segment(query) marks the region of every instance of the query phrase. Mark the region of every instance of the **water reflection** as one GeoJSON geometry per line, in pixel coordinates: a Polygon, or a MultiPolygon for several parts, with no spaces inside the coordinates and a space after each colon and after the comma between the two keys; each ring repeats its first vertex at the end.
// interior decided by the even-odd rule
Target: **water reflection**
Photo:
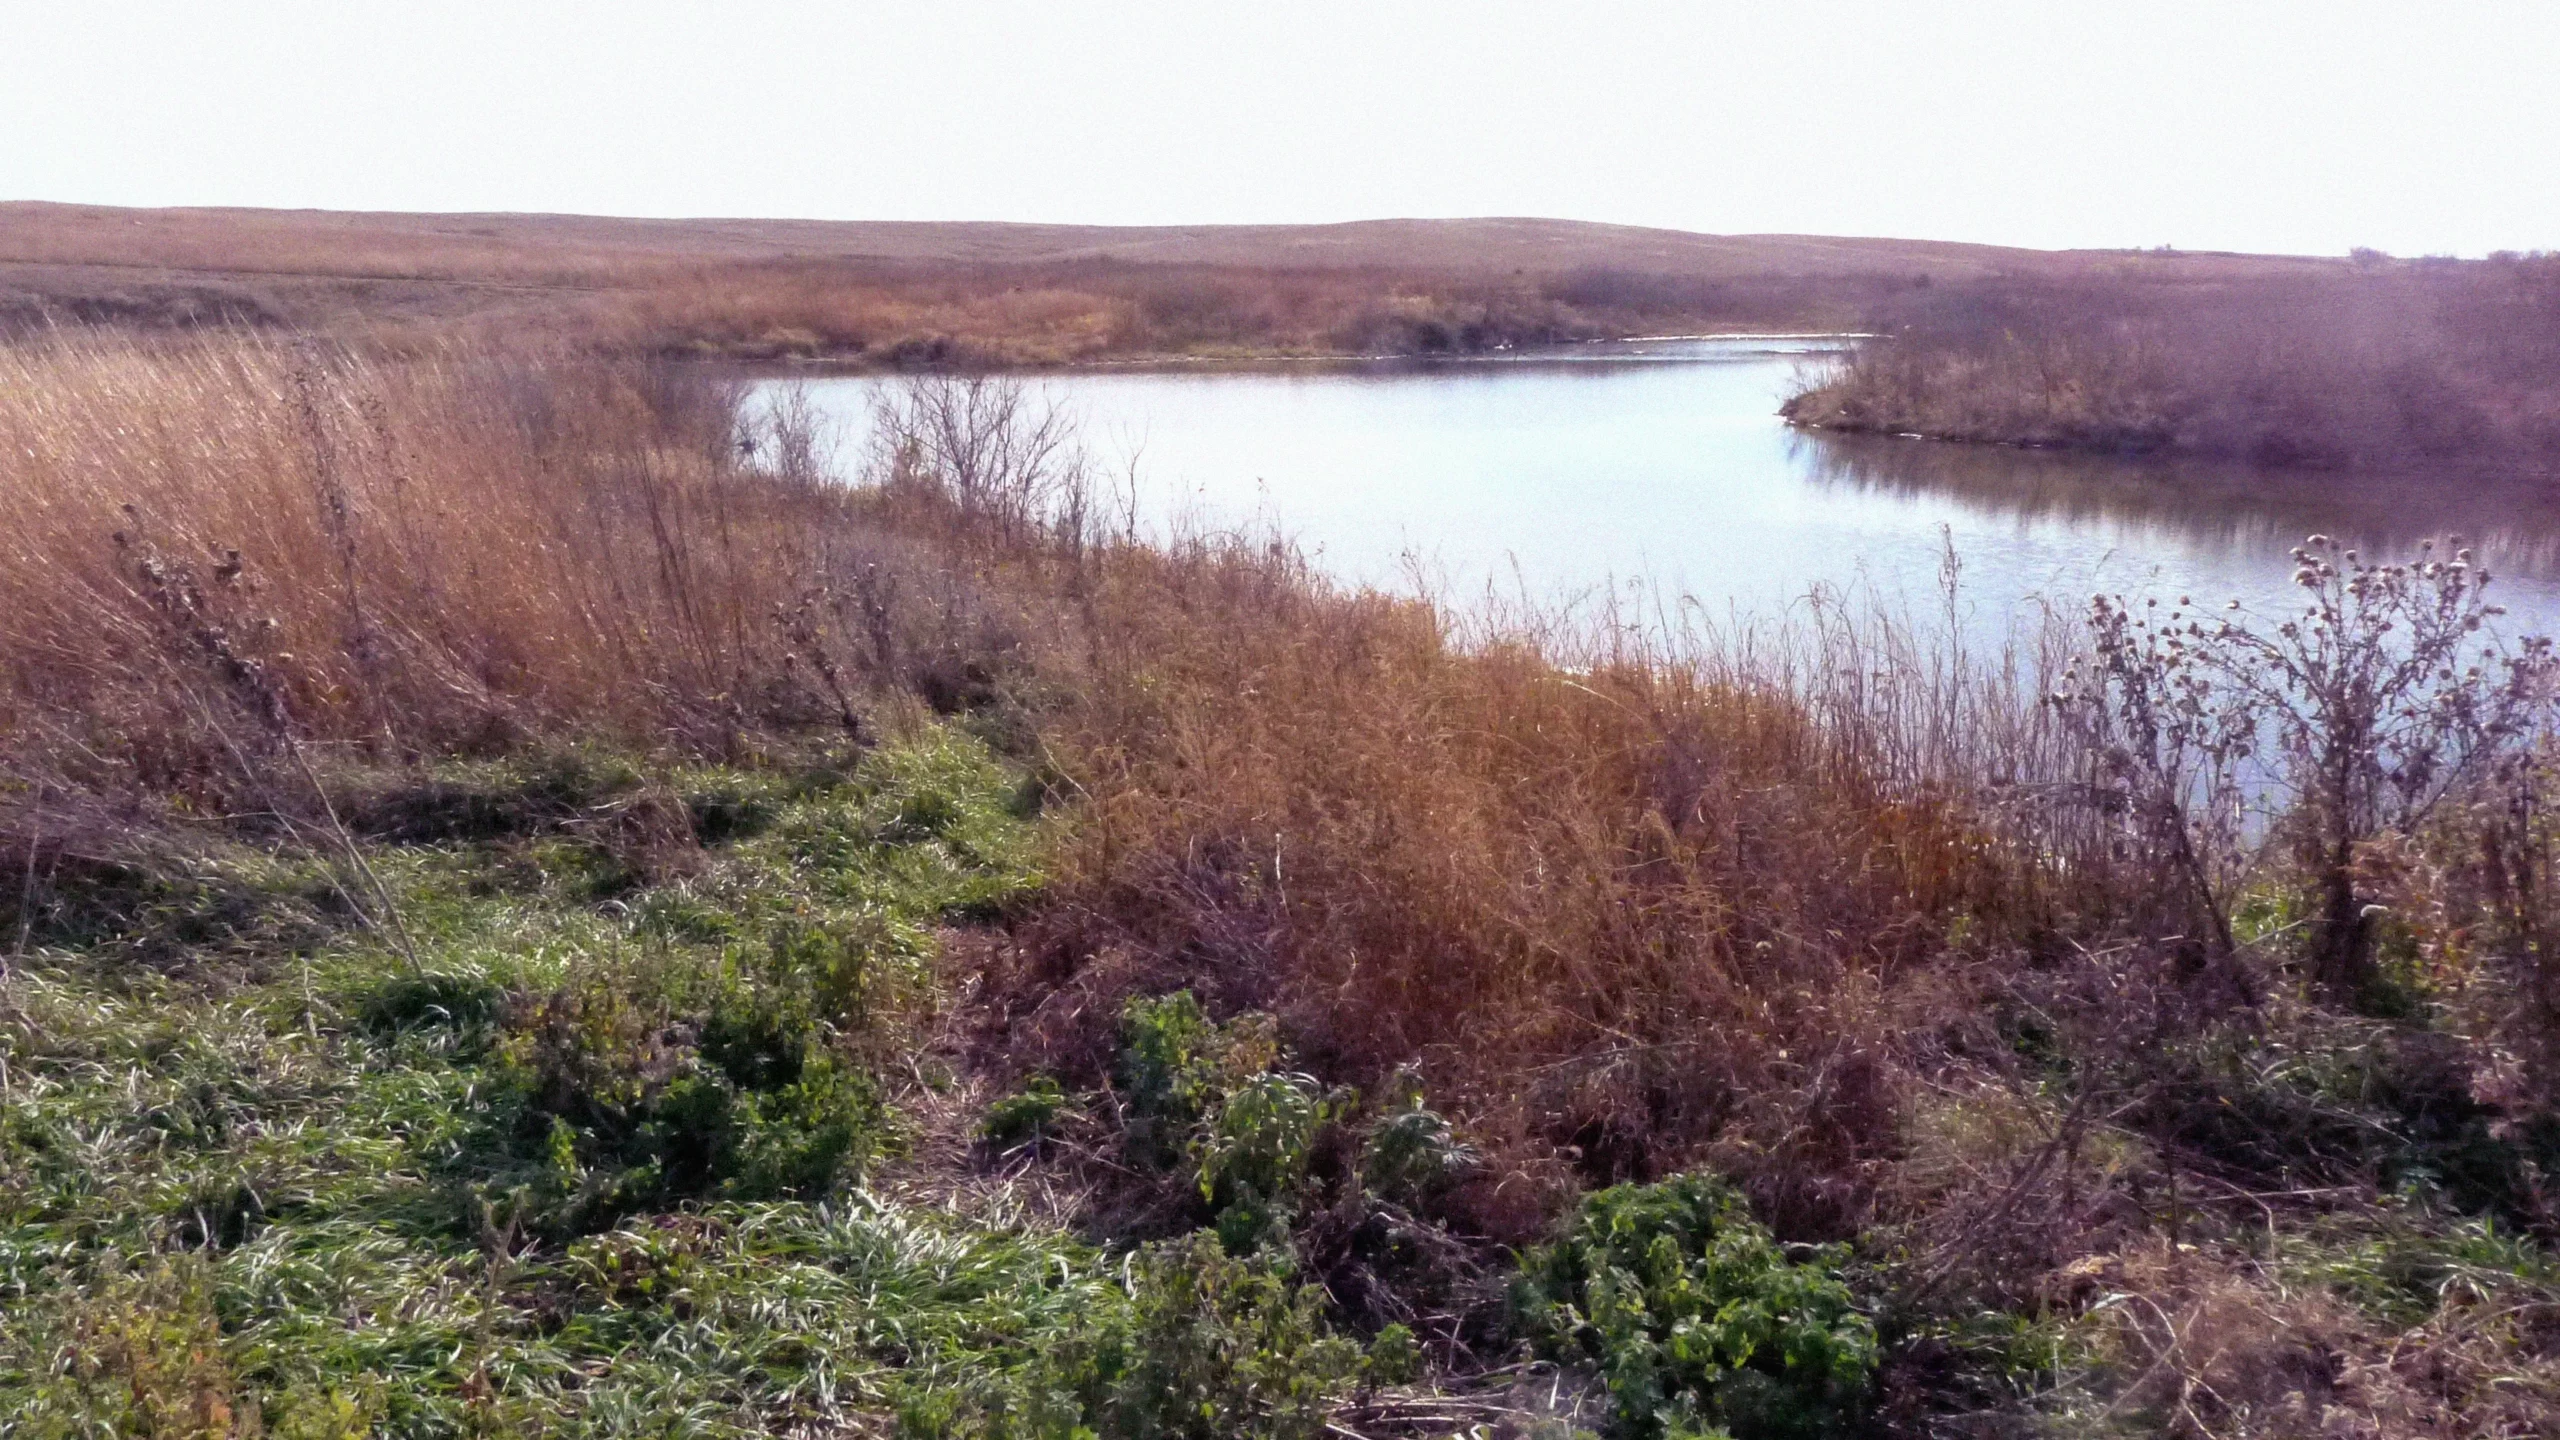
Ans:
{"type": "Polygon", "coordinates": [[[1605,376],[1606,367],[1649,364],[1764,363],[1777,359],[1808,361],[1845,353],[1862,335],[1828,333],[1662,336],[1592,341],[1572,345],[1438,355],[1330,356],[1292,358],[1189,360],[1148,359],[1099,363],[1071,378],[1137,374],[1205,376],[1269,375],[1380,378],[1437,376],[1450,379],[1538,373],[1605,376]]]}
{"type": "Polygon", "coordinates": [[[2404,555],[2423,540],[2458,532],[2494,572],[2520,579],[2560,582],[2560,495],[2526,483],[2451,481],[2419,474],[2390,475],[2266,470],[2210,462],[2084,455],[1814,431],[1795,431],[1789,454],[1810,483],[1907,498],[1950,500],[1982,513],[2079,528],[2103,524],[2141,527],[2169,545],[2236,559],[2282,554],[2310,533],[2330,533],[2375,555],[2404,555]]]}

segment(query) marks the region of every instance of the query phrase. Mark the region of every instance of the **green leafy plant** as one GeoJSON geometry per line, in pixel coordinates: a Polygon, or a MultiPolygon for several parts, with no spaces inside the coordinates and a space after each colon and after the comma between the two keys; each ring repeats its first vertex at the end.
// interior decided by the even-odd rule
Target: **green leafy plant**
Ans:
{"type": "Polygon", "coordinates": [[[1388,1083],[1385,1104],[1365,1118],[1358,1093],[1346,1087],[1326,1088],[1309,1075],[1277,1069],[1282,1054],[1270,1016],[1247,1013],[1219,1026],[1187,991],[1132,999],[1123,1010],[1120,1078],[1124,1152],[1141,1167],[1164,1172],[1187,1159],[1210,1225],[1233,1254],[1286,1242],[1312,1182],[1311,1166],[1326,1128],[1361,1129],[1356,1190],[1366,1189],[1361,1204],[1420,1205],[1453,1174],[1474,1161],[1473,1152],[1457,1140],[1445,1119],[1425,1105],[1418,1073],[1401,1068],[1388,1083]]]}
{"type": "Polygon", "coordinates": [[[1300,1440],[1320,1436],[1330,1400],[1357,1374],[1359,1347],[1326,1331],[1319,1292],[1292,1284],[1274,1268],[1229,1258],[1210,1238],[1198,1234],[1141,1253],[1133,1304],[1122,1327],[1109,1328],[1092,1344],[1090,1377],[1101,1384],[1093,1416],[1106,1436],[1183,1437],[1187,1440],[1300,1440]]]}
{"type": "Polygon", "coordinates": [[[1368,1368],[1362,1346],[1331,1333],[1322,1318],[1321,1292],[1296,1284],[1270,1261],[1232,1258],[1212,1235],[1199,1232],[1136,1251],[1127,1262],[1125,1298],[1046,1338],[1028,1370],[969,1391],[915,1396],[901,1413],[901,1429],[913,1440],[968,1436],[992,1440],[1317,1440],[1326,1433],[1326,1416],[1368,1368]]]}
{"type": "Polygon", "coordinates": [[[1230,1253],[1244,1253],[1286,1235],[1306,1178],[1308,1158],[1319,1129],[1344,1115],[1351,1101],[1347,1092],[1325,1093],[1310,1076],[1264,1072],[1242,1082],[1225,1096],[1194,1146],[1200,1194],[1215,1212],[1214,1227],[1230,1253]]]}
{"type": "Polygon", "coordinates": [[[1852,1418],[1878,1358],[1874,1330],[1834,1271],[1842,1256],[1829,1249],[1806,1261],[1793,1260],[1723,1181],[1693,1172],[1650,1185],[1622,1185],[1587,1196],[1557,1241],[1525,1256],[1516,1300],[1527,1331],[1553,1356],[1596,1364],[1612,1396],[1617,1433],[1634,1440],[1728,1432],[1745,1440],[1787,1440],[1824,1434],[1852,1418]]]}
{"type": "Polygon", "coordinates": [[[1131,1158],[1158,1170],[1170,1167],[1186,1153],[1190,1132],[1202,1121],[1220,1094],[1224,1038],[1188,990],[1157,998],[1133,997],[1123,1009],[1119,1080],[1123,1105],[1124,1142],[1131,1158]]]}
{"type": "Polygon", "coordinates": [[[1425,1200],[1455,1173],[1476,1162],[1475,1152],[1457,1139],[1446,1119],[1426,1105],[1419,1075],[1409,1068],[1397,1070],[1386,1086],[1385,1103],[1369,1127],[1362,1149],[1362,1181],[1374,1195],[1408,1206],[1425,1200]]]}
{"type": "Polygon", "coordinates": [[[835,947],[776,942],[764,966],[706,978],[644,966],[609,969],[577,978],[531,1007],[501,1048],[499,1075],[516,1096],[509,1143],[530,1166],[492,1186],[512,1216],[548,1234],[578,1234],[634,1212],[687,1199],[817,1197],[854,1173],[882,1141],[886,1117],[875,1082],[847,1059],[830,1013],[848,1014],[842,971],[859,968],[835,947]]]}
{"type": "Polygon", "coordinates": [[[991,1103],[980,1125],[980,1138],[999,1152],[1047,1139],[1061,1118],[1075,1110],[1075,1101],[1052,1076],[1034,1075],[1021,1090],[991,1103]]]}

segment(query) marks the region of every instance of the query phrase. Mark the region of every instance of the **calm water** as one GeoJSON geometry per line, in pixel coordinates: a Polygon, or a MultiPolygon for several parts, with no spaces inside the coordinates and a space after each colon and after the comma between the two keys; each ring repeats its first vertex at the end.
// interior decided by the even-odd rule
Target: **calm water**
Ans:
{"type": "MultiPolygon", "coordinates": [[[[1989,632],[2047,602],[2078,610],[2093,590],[2273,607],[2293,604],[2287,549],[2319,531],[2397,556],[2423,536],[2462,532],[2497,576],[2512,628],[2560,634],[2560,499],[2379,477],[2270,474],[2207,465],[2119,460],[1791,430],[1773,412],[1803,366],[1820,363],[1827,341],[1757,340],[1629,343],[1546,357],[1368,368],[1086,372],[1033,383],[1080,418],[1087,449],[1112,465],[1136,455],[1147,509],[1209,526],[1274,520],[1341,577],[1403,588],[1419,581],[1459,594],[1492,584],[1558,600],[1634,579],[1694,597],[1716,614],[1773,615],[1818,590],[1874,593],[1934,610],[1946,544],[1960,557],[1968,627],[1989,632]]],[[[839,455],[860,454],[876,378],[806,381],[810,397],[836,425],[839,455]]]]}

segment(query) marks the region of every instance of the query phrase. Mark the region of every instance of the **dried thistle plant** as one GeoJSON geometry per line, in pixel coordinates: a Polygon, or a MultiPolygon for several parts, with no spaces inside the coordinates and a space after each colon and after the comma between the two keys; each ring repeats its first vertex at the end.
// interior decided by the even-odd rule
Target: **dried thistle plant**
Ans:
{"type": "Polygon", "coordinates": [[[2546,727],[2560,659],[2546,637],[2505,642],[2492,623],[2504,610],[2485,598],[2490,578],[2459,539],[2426,543],[2408,564],[2374,563],[2322,534],[2291,552],[2306,601],[2299,613],[2260,615],[2232,601],[2220,615],[2197,611],[2185,596],[2173,607],[2096,596],[2090,609],[2092,652],[2075,663],[2053,700],[2091,756],[2093,794],[2128,819],[2128,833],[2181,876],[2223,952],[2234,949],[2229,917],[2232,887],[2252,863],[2253,813],[2279,838],[2309,891],[2307,952],[2312,979],[2333,998],[2362,1005],[2373,1000],[2372,915],[2378,899],[2359,878],[2358,853],[2377,839],[2421,826],[2446,799],[2481,781],[2546,727]]]}

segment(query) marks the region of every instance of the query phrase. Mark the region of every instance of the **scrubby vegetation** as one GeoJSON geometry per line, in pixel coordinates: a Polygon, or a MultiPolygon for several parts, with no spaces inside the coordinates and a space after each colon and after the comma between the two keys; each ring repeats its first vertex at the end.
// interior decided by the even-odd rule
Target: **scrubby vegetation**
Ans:
{"type": "Polygon", "coordinates": [[[1789,400],[1785,412],[1799,424],[1967,441],[2119,451],[2171,450],[2279,465],[2322,467],[2519,467],[2548,476],[2560,459],[2560,258],[2542,255],[2403,262],[2375,256],[2329,274],[2181,282],[2140,271],[2052,280],[2020,278],[1907,293],[1876,312],[1884,337],[1789,400]]]}
{"type": "Polygon", "coordinates": [[[1838,609],[1760,634],[1668,633],[1602,616],[1498,617],[1329,585],[1271,536],[1140,535],[1021,396],[994,382],[923,381],[863,484],[820,484],[795,441],[698,376],[575,352],[438,348],[404,360],[226,337],[145,348],[59,339],[0,359],[0,1192],[0,1416],[26,1435],[891,1434],[962,1437],[2164,1434],[2534,1436],[2560,1411],[2560,993],[2551,962],[2551,651],[2500,639],[2486,581],[2457,543],[2391,563],[2307,543],[2302,611],[2264,616],[2131,595],[2003,657],[1838,609]]]}

